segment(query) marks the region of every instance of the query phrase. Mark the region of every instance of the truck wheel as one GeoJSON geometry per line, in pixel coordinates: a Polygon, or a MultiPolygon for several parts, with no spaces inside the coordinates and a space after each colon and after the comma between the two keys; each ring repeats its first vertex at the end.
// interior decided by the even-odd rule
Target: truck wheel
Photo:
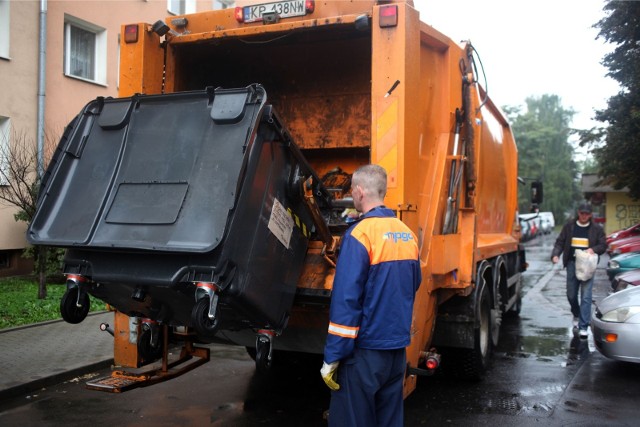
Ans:
{"type": "Polygon", "coordinates": [[[479,318],[480,324],[476,331],[474,354],[476,361],[478,376],[482,375],[486,369],[491,356],[492,348],[491,336],[490,335],[492,327],[491,316],[491,301],[488,289],[485,285],[480,300],[479,318]]]}
{"type": "Polygon", "coordinates": [[[442,356],[442,368],[446,375],[455,378],[465,380],[481,380],[484,376],[491,360],[492,349],[491,330],[491,300],[488,289],[485,285],[480,298],[479,315],[479,326],[474,329],[474,349],[464,349],[447,347],[441,348],[442,356]]]}
{"type": "Polygon", "coordinates": [[[80,298],[80,306],[77,305],[78,299],[78,294],[79,290],[78,287],[74,287],[67,289],[62,298],[60,304],[60,312],[63,319],[67,322],[73,324],[77,324],[83,321],[86,317],[90,308],[90,300],[88,294],[83,293],[80,298]]]}
{"type": "Polygon", "coordinates": [[[204,297],[197,301],[192,311],[191,320],[196,331],[199,337],[204,339],[213,338],[219,329],[219,310],[216,306],[216,310],[214,319],[210,319],[208,315],[210,303],[210,297],[204,297]]]}
{"type": "Polygon", "coordinates": [[[502,319],[502,314],[499,308],[492,308],[490,311],[490,315],[491,343],[493,347],[496,347],[498,344],[500,336],[500,330],[502,319]]]}
{"type": "Polygon", "coordinates": [[[491,299],[489,293],[488,287],[484,285],[480,299],[479,314],[479,326],[475,329],[474,336],[474,348],[463,352],[460,356],[460,374],[464,379],[475,380],[482,380],[490,363],[492,351],[491,328],[491,299]]]}

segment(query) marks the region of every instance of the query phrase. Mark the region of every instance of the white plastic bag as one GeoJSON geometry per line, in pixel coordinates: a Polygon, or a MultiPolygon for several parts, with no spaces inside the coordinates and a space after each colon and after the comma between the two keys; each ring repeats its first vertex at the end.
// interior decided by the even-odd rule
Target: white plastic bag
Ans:
{"type": "Polygon", "coordinates": [[[575,265],[576,269],[576,276],[580,281],[584,281],[588,280],[592,278],[595,272],[597,265],[598,261],[598,257],[596,253],[590,254],[586,250],[576,249],[575,252],[575,257],[576,261],[575,265]]]}

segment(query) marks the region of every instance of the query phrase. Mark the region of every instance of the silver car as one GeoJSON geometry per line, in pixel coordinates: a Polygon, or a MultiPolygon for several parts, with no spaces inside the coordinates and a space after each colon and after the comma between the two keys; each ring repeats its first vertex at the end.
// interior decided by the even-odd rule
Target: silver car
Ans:
{"type": "Polygon", "coordinates": [[[640,363],[640,287],[634,286],[611,295],[603,299],[597,306],[592,318],[591,326],[596,347],[606,357],[617,360],[631,362],[640,363]]]}

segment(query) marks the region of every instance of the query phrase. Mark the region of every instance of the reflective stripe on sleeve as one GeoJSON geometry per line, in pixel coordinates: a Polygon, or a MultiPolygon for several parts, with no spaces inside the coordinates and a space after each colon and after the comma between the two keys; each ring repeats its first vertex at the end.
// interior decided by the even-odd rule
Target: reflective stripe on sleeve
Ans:
{"type": "Polygon", "coordinates": [[[333,335],[341,336],[341,337],[354,339],[358,336],[359,327],[353,327],[341,325],[330,322],[329,325],[328,332],[333,335]]]}

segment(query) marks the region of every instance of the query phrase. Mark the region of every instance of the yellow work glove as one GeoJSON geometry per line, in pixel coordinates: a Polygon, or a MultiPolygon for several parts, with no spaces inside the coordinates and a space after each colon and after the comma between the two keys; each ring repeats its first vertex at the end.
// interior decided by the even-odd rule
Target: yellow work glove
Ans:
{"type": "Polygon", "coordinates": [[[323,361],[323,365],[321,371],[320,371],[322,378],[326,384],[331,390],[336,391],[340,389],[340,385],[336,381],[337,369],[340,362],[334,362],[329,364],[323,361]]]}

